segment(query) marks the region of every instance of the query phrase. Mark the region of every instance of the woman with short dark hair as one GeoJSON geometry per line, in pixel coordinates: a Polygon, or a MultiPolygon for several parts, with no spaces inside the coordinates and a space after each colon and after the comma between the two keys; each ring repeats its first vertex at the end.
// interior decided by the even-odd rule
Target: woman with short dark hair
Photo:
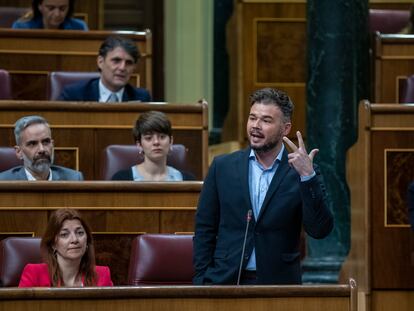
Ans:
{"type": "Polygon", "coordinates": [[[173,141],[171,122],[164,113],[157,111],[149,111],[141,115],[136,121],[133,130],[133,135],[137,146],[144,155],[144,161],[126,170],[122,170],[114,174],[112,180],[156,181],[172,181],[195,180],[193,175],[177,170],[173,167],[167,165],[167,157],[168,153],[172,147],[173,141]]]}

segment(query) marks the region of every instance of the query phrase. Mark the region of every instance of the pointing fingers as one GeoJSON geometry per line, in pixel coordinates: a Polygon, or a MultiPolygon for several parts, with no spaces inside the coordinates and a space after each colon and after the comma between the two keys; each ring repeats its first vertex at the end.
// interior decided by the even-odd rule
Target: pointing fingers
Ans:
{"type": "Polygon", "coordinates": [[[299,149],[298,148],[288,137],[284,136],[283,139],[284,142],[291,148],[293,152],[295,152],[299,149]]]}

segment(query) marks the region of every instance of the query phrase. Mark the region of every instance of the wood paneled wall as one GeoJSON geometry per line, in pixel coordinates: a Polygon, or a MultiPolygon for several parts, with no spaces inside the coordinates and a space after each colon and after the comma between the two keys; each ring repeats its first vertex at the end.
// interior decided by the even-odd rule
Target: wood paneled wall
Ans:
{"type": "MultiPolygon", "coordinates": [[[[361,292],[368,294],[367,298],[375,295],[377,301],[381,301],[381,295],[388,295],[392,292],[399,293],[404,297],[404,291],[414,289],[414,265],[411,259],[411,244],[410,237],[411,229],[409,224],[406,199],[408,184],[414,179],[414,169],[412,164],[414,160],[414,106],[401,104],[371,104],[366,101],[360,103],[358,141],[350,150],[348,154],[347,175],[351,193],[351,251],[343,267],[343,274],[345,278],[351,275],[358,280],[361,292]]],[[[414,307],[412,300],[400,300],[398,304],[408,304],[414,307]]],[[[377,304],[374,308],[374,300],[372,311],[384,310],[377,304]]]]}
{"type": "Polygon", "coordinates": [[[230,57],[230,109],[223,130],[223,140],[236,140],[242,142],[246,139],[245,129],[250,106],[248,101],[250,95],[254,90],[265,87],[273,87],[281,89],[287,92],[295,104],[295,110],[292,121],[293,127],[291,133],[301,130],[303,134],[306,127],[305,119],[306,103],[306,72],[307,68],[306,61],[306,1],[252,1],[236,0],[234,8],[234,13],[229,26],[228,46],[230,57]]]}
{"type": "Polygon", "coordinates": [[[374,39],[375,44],[373,52],[374,62],[374,101],[377,103],[398,103],[400,98],[399,89],[400,80],[414,74],[414,35],[405,35],[377,34],[374,39]]]}

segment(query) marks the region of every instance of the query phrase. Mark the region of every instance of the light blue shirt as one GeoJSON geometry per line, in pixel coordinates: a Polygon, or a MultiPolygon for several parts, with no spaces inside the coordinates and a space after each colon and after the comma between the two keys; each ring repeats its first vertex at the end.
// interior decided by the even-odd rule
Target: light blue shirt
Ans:
{"type": "MultiPolygon", "coordinates": [[[[253,208],[253,213],[256,220],[257,220],[264,200],[271,182],[277,170],[282,158],[283,153],[285,148],[282,143],[282,148],[276,157],[273,163],[270,167],[266,169],[259,163],[253,150],[251,150],[249,157],[249,188],[251,204],[253,208]]],[[[245,270],[256,270],[256,263],[255,248],[253,250],[245,270]]],[[[315,171],[309,176],[300,176],[302,182],[306,181],[310,179],[316,175],[315,171]]]]}
{"type": "MultiPolygon", "coordinates": [[[[266,169],[259,163],[253,150],[251,150],[249,157],[249,188],[251,204],[253,208],[253,213],[256,220],[257,220],[262,205],[268,189],[278,167],[282,157],[285,146],[282,143],[282,147],[279,153],[270,167],[266,169]]],[[[248,270],[256,270],[256,265],[255,248],[253,250],[246,268],[248,270]]]]}
{"type": "MultiPolygon", "coordinates": [[[[178,170],[170,166],[167,166],[167,175],[165,181],[183,181],[183,177],[182,173],[178,170]]],[[[135,165],[131,167],[132,171],[133,180],[136,181],[145,181],[144,177],[141,175],[139,173],[136,167],[136,165],[135,165]]]]}
{"type": "Polygon", "coordinates": [[[122,102],[123,95],[124,91],[124,87],[117,92],[111,92],[111,91],[104,86],[100,78],[99,80],[99,102],[108,102],[109,98],[110,97],[112,93],[116,94],[117,98],[118,98],[118,102],[122,102]]]}

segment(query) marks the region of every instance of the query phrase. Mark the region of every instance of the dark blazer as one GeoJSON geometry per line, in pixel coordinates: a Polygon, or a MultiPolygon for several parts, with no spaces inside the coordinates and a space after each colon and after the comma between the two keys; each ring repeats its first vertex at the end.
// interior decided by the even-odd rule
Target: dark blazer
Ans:
{"type": "Polygon", "coordinates": [[[412,230],[414,231],[414,182],[413,182],[409,185],[408,190],[408,206],[409,218],[412,230]]]}
{"type": "MultiPolygon", "coordinates": [[[[325,191],[319,171],[316,176],[305,182],[300,182],[300,176],[288,163],[286,149],[278,168],[272,180],[257,219],[253,216],[249,226],[243,268],[245,268],[254,247],[256,254],[256,273],[259,284],[301,284],[300,247],[300,237],[302,225],[307,233],[314,238],[322,238],[328,235],[333,227],[333,217],[325,202],[325,191]]],[[[200,195],[196,216],[193,259],[195,271],[193,283],[197,285],[206,284],[236,284],[246,224],[247,211],[252,208],[250,199],[248,177],[249,165],[248,160],[250,149],[216,157],[210,167],[200,195]]]]}
{"type": "MultiPolygon", "coordinates": [[[[59,94],[58,100],[69,101],[99,101],[99,78],[93,78],[95,79],[86,80],[71,84],[65,87],[60,95],[59,94]]],[[[149,102],[151,101],[151,97],[149,93],[146,89],[142,88],[135,88],[129,84],[127,84],[124,91],[122,101],[134,101],[149,102]]]]}
{"type": "MultiPolygon", "coordinates": [[[[84,179],[82,173],[71,169],[59,166],[53,165],[51,166],[52,174],[52,180],[56,181],[61,180],[74,180],[74,181],[78,180],[80,181],[84,179]]],[[[0,180],[28,180],[23,166],[17,166],[6,171],[0,172],[0,180]]]]}

